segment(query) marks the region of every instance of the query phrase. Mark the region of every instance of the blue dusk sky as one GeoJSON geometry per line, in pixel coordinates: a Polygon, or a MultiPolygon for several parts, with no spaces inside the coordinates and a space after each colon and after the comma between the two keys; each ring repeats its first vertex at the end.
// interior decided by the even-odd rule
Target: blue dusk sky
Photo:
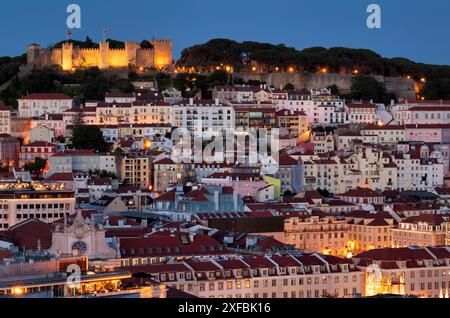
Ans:
{"type": "Polygon", "coordinates": [[[274,43],[281,43],[301,49],[313,46],[331,47],[336,46],[371,49],[386,57],[406,57],[415,61],[433,64],[450,64],[450,1],[444,0],[271,0],[157,0],[38,0],[15,0],[0,3],[0,56],[14,56],[23,53],[27,45],[34,42],[46,46],[66,38],[66,6],[72,3],[80,4],[82,11],[82,28],[73,31],[73,38],[82,40],[88,35],[96,41],[101,41],[103,28],[107,26],[111,31],[110,37],[115,39],[139,41],[154,37],[174,39],[174,57],[178,58],[182,49],[195,44],[202,43],[212,38],[228,38],[240,41],[249,40],[274,43]],[[365,8],[372,3],[380,4],[382,11],[382,28],[377,30],[367,29],[366,22],[368,15],[365,8]]]}

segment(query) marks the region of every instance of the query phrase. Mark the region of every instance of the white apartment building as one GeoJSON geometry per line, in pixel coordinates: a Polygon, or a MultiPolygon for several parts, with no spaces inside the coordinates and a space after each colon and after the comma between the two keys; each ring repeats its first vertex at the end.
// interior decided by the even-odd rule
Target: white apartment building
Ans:
{"type": "Polygon", "coordinates": [[[6,230],[20,222],[30,219],[37,219],[47,223],[51,223],[58,220],[75,213],[75,195],[73,191],[68,191],[61,189],[53,189],[51,186],[37,185],[32,186],[28,183],[16,183],[12,184],[4,183],[0,183],[0,230],[6,230]]]}
{"type": "Polygon", "coordinates": [[[358,104],[354,103],[347,103],[346,108],[348,115],[348,122],[358,124],[358,123],[365,124],[375,124],[378,120],[377,112],[377,108],[375,104],[369,103],[362,103],[358,104]]]}
{"type": "Polygon", "coordinates": [[[36,94],[30,94],[22,98],[18,99],[18,109],[19,117],[35,117],[43,115],[47,113],[52,114],[60,114],[72,108],[74,103],[72,98],[63,94],[57,93],[36,94]]]}
{"type": "Polygon", "coordinates": [[[344,101],[337,96],[333,95],[327,90],[322,90],[318,91],[312,90],[310,91],[294,91],[289,93],[289,97],[286,99],[273,99],[273,103],[277,110],[286,109],[290,110],[291,112],[296,111],[301,111],[307,115],[309,124],[326,124],[331,125],[348,123],[348,114],[345,112],[344,101]]]}
{"type": "Polygon", "coordinates": [[[10,107],[4,106],[0,106],[0,135],[10,135],[11,133],[11,111],[10,107]]]}
{"type": "Polygon", "coordinates": [[[340,187],[340,171],[339,164],[337,161],[329,159],[317,159],[303,162],[304,168],[304,180],[305,190],[310,190],[314,191],[319,188],[323,190],[327,190],[332,193],[339,193],[340,187]]]}
{"type": "MultiPolygon", "coordinates": [[[[346,171],[342,174],[344,179],[348,178],[353,172],[357,172],[357,175],[360,180],[358,187],[368,188],[374,190],[383,191],[388,189],[393,190],[397,189],[397,167],[394,163],[389,153],[370,147],[363,147],[361,151],[351,156],[347,161],[353,163],[352,170],[346,171]]],[[[351,190],[347,188],[346,190],[351,190]]]]}
{"type": "Polygon", "coordinates": [[[108,103],[132,103],[136,101],[136,95],[133,93],[128,94],[126,93],[106,93],[105,96],[105,102],[108,103]]]}
{"type": "Polygon", "coordinates": [[[450,124],[450,101],[414,101],[410,102],[406,100],[391,107],[391,111],[393,115],[394,119],[397,124],[450,124]]]}
{"type": "Polygon", "coordinates": [[[218,99],[222,103],[227,101],[240,103],[251,102],[255,100],[254,95],[254,89],[249,86],[217,86],[213,89],[213,93],[212,95],[213,99],[218,99]]]}
{"type": "Polygon", "coordinates": [[[414,142],[439,143],[448,144],[450,143],[450,124],[409,124],[405,126],[405,141],[414,142]]]}
{"type": "Polygon", "coordinates": [[[393,160],[397,168],[397,178],[398,188],[400,191],[413,190],[429,190],[433,188],[442,186],[444,183],[444,164],[442,158],[423,158],[416,153],[400,153],[393,156],[393,160]]]}
{"type": "Polygon", "coordinates": [[[338,124],[344,124],[349,122],[349,118],[344,106],[344,101],[337,96],[333,95],[328,91],[325,90],[324,92],[318,92],[312,91],[314,106],[314,116],[313,123],[318,124],[327,124],[331,125],[338,124]]]}
{"type": "Polygon", "coordinates": [[[46,173],[47,176],[57,173],[77,172],[79,171],[83,172],[99,170],[103,170],[112,173],[117,174],[117,167],[115,157],[111,155],[103,155],[97,154],[91,151],[79,150],[65,150],[67,151],[57,153],[49,158],[49,169],[46,173]]]}
{"type": "Polygon", "coordinates": [[[363,135],[358,133],[347,131],[348,132],[341,133],[335,137],[336,145],[336,149],[339,150],[346,150],[350,149],[353,143],[357,141],[361,142],[365,144],[374,144],[378,143],[379,137],[378,135],[363,135]]]}
{"type": "Polygon", "coordinates": [[[405,125],[382,125],[384,126],[376,125],[369,125],[360,131],[361,135],[366,136],[377,136],[377,143],[385,144],[396,143],[401,142],[407,140],[405,129],[405,125]]]}
{"type": "Polygon", "coordinates": [[[188,130],[193,132],[198,131],[198,127],[201,123],[202,131],[207,135],[211,135],[218,132],[233,129],[235,128],[235,112],[233,106],[220,103],[218,99],[213,101],[209,100],[196,100],[192,99],[184,100],[178,104],[172,106],[173,111],[172,126],[187,128],[188,130]]]}
{"type": "Polygon", "coordinates": [[[98,103],[96,107],[96,125],[109,125],[132,124],[170,124],[172,119],[172,107],[168,103],[156,101],[154,102],[144,102],[122,103],[98,103]]]}

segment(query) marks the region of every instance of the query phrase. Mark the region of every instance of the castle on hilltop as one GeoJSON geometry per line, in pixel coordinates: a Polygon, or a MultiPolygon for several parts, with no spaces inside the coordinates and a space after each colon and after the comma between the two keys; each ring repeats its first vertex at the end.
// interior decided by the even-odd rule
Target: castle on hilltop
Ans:
{"type": "Polygon", "coordinates": [[[68,71],[78,68],[82,68],[97,67],[101,69],[120,68],[124,68],[130,65],[140,68],[166,68],[172,64],[172,52],[173,44],[172,40],[160,39],[154,39],[150,41],[154,48],[142,48],[139,42],[125,42],[125,48],[119,49],[114,49],[109,47],[109,42],[100,42],[99,48],[79,48],[68,42],[62,44],[61,48],[42,49],[38,44],[33,44],[27,47],[27,63],[38,68],[48,67],[55,65],[59,65],[63,70],[68,71]]]}

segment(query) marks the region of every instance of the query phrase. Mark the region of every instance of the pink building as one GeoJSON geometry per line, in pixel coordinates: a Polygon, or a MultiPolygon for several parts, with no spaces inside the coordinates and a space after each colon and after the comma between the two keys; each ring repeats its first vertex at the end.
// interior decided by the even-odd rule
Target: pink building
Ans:
{"type": "Polygon", "coordinates": [[[259,190],[267,186],[267,182],[263,180],[259,174],[253,173],[215,173],[207,177],[202,179],[202,183],[206,185],[217,185],[225,187],[231,187],[239,194],[243,197],[248,196],[252,197],[256,197],[259,190]]]}
{"type": "Polygon", "coordinates": [[[22,166],[29,162],[33,161],[37,158],[41,158],[47,160],[54,154],[55,154],[57,150],[57,146],[48,142],[38,141],[21,147],[21,150],[19,156],[19,165],[22,166]]]}

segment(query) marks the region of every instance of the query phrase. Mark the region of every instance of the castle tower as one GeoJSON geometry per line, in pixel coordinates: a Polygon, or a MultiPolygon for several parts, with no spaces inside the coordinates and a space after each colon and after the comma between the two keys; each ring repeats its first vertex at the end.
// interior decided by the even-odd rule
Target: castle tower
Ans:
{"type": "Polygon", "coordinates": [[[127,56],[127,60],[129,64],[138,66],[137,65],[137,50],[140,48],[138,43],[134,42],[125,42],[125,48],[127,56]]]}
{"type": "Polygon", "coordinates": [[[99,51],[100,49],[99,68],[102,69],[108,69],[109,67],[109,42],[105,41],[106,42],[100,42],[100,46],[99,51]]]}
{"type": "Polygon", "coordinates": [[[154,47],[154,66],[158,68],[169,67],[172,63],[172,56],[173,44],[172,40],[166,39],[155,39],[151,40],[151,42],[154,47]]]}
{"type": "Polygon", "coordinates": [[[27,47],[27,64],[31,64],[40,56],[41,52],[41,47],[37,44],[32,44],[27,47]]]}
{"type": "Polygon", "coordinates": [[[68,71],[72,70],[74,66],[73,65],[73,44],[71,43],[63,43],[62,46],[62,60],[61,65],[63,70],[68,71]]]}

